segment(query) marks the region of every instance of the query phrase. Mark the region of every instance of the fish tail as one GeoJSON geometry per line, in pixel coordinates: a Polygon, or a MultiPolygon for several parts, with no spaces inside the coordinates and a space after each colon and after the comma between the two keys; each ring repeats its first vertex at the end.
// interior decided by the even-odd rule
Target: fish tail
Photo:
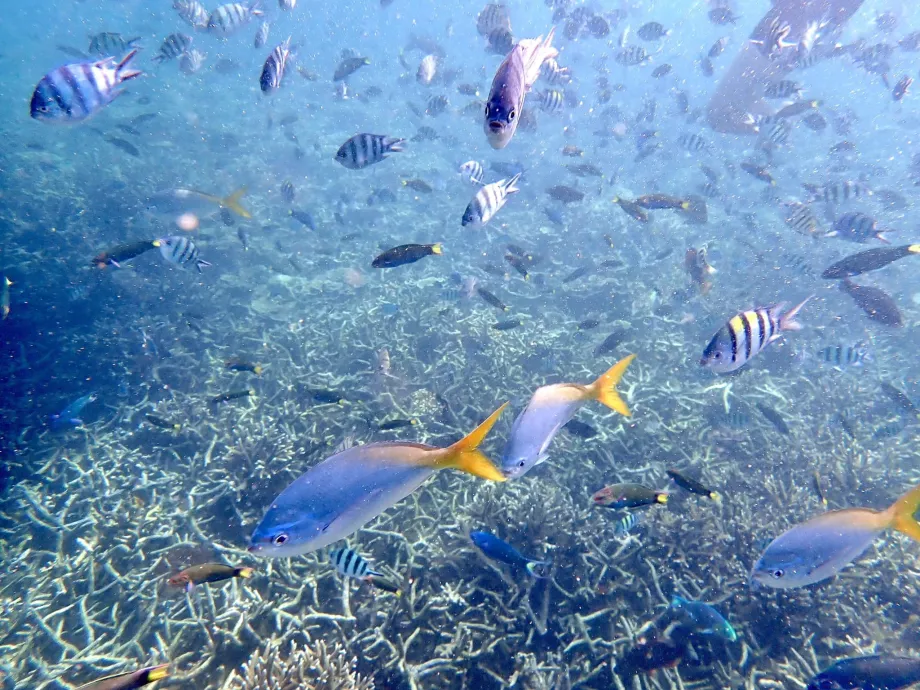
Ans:
{"type": "Polygon", "coordinates": [[[779,319],[779,326],[781,331],[785,331],[789,330],[796,331],[802,329],[802,325],[794,319],[797,314],[814,295],[811,295],[783,315],[779,319]]]}
{"type": "Polygon", "coordinates": [[[622,377],[625,371],[635,358],[636,354],[630,354],[615,364],[588,387],[588,395],[624,416],[631,417],[631,412],[616,390],[616,386],[622,377]]]}
{"type": "Polygon", "coordinates": [[[435,463],[437,469],[448,467],[458,469],[478,477],[494,481],[505,481],[506,478],[490,459],[477,449],[494,425],[503,411],[508,406],[507,401],[494,412],[472,432],[456,443],[445,449],[435,463]]]}
{"type": "Polygon", "coordinates": [[[234,576],[239,577],[246,579],[251,578],[254,572],[254,568],[250,567],[239,567],[234,570],[234,576]]]}
{"type": "Polygon", "coordinates": [[[116,77],[118,82],[120,83],[139,76],[143,73],[139,70],[130,68],[130,63],[140,50],[138,48],[134,48],[120,60],[116,67],[116,77]]]}
{"type": "Polygon", "coordinates": [[[219,200],[219,205],[227,208],[243,218],[252,218],[252,214],[239,203],[241,199],[245,194],[248,188],[244,186],[231,194],[225,198],[219,200]]]}
{"type": "Polygon", "coordinates": [[[920,523],[915,519],[914,514],[920,507],[920,485],[917,485],[900,498],[885,512],[890,520],[889,526],[901,533],[910,537],[916,541],[920,541],[920,523]]]}
{"type": "Polygon", "coordinates": [[[439,243],[435,243],[437,244],[432,245],[431,249],[432,253],[436,255],[440,255],[443,254],[443,249],[441,244],[439,243]]]}
{"type": "Polygon", "coordinates": [[[505,193],[510,195],[521,190],[515,186],[523,173],[518,173],[515,175],[503,185],[505,193]]]}
{"type": "Polygon", "coordinates": [[[164,678],[169,675],[169,664],[162,664],[145,669],[141,672],[140,685],[144,685],[164,678]]]}
{"type": "Polygon", "coordinates": [[[550,576],[549,571],[553,562],[549,561],[527,560],[525,567],[529,574],[538,579],[546,579],[550,576]]]}
{"type": "Polygon", "coordinates": [[[910,245],[907,249],[908,253],[919,254],[920,254],[920,244],[915,244],[914,245],[910,245]]]}

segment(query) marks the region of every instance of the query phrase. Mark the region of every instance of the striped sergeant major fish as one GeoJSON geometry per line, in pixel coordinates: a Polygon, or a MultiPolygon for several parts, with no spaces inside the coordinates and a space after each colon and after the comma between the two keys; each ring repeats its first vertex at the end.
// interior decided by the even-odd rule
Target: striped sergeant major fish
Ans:
{"type": "Polygon", "coordinates": [[[812,201],[823,201],[829,204],[834,204],[860,198],[863,196],[872,196],[873,192],[860,182],[846,180],[842,181],[830,182],[823,185],[816,185],[804,183],[802,186],[812,195],[812,201]]]}
{"type": "Polygon", "coordinates": [[[521,172],[509,179],[505,179],[486,185],[479,189],[465,210],[462,220],[462,226],[468,226],[479,227],[486,224],[505,204],[508,196],[519,191],[515,185],[521,176],[521,172]]]}
{"type": "Polygon", "coordinates": [[[501,149],[507,146],[514,134],[521,118],[525,96],[539,77],[544,63],[548,60],[557,56],[559,52],[551,46],[555,29],[552,28],[544,41],[542,36],[535,39],[524,39],[515,44],[497,70],[492,83],[484,114],[484,131],[489,142],[493,149],[501,149]]]}
{"type": "Polygon", "coordinates": [[[704,351],[699,364],[719,374],[726,374],[738,370],[775,340],[781,337],[784,331],[800,330],[802,326],[795,319],[796,315],[813,296],[810,296],[787,312],[783,313],[785,303],[741,312],[730,319],[713,337],[704,351]]]}
{"type": "Polygon", "coordinates": [[[836,368],[842,368],[850,366],[854,366],[859,367],[872,361],[872,356],[865,344],[861,342],[850,346],[838,345],[825,347],[818,352],[818,356],[821,361],[831,365],[836,368]]]}
{"type": "Polygon", "coordinates": [[[178,32],[166,37],[162,43],[158,52],[153,58],[154,61],[161,63],[168,61],[180,56],[184,53],[188,51],[192,44],[192,37],[178,32]]]}
{"type": "Polygon", "coordinates": [[[140,38],[125,39],[120,33],[112,32],[101,32],[90,37],[90,43],[88,52],[99,57],[107,57],[117,55],[121,55],[137,47],[140,38]]]}
{"type": "Polygon", "coordinates": [[[257,0],[251,3],[236,2],[224,4],[216,8],[209,16],[207,27],[209,32],[222,37],[226,37],[244,27],[256,16],[264,14],[260,8],[261,3],[257,0]]]}
{"type": "Polygon", "coordinates": [[[205,7],[197,0],[174,0],[173,4],[173,8],[183,20],[197,30],[202,30],[207,29],[209,21],[209,14],[205,7]]]}
{"type": "Polygon", "coordinates": [[[556,113],[560,112],[564,106],[564,96],[562,92],[556,89],[549,89],[545,91],[535,94],[541,109],[545,112],[556,113]]]}
{"type": "Polygon", "coordinates": [[[139,70],[131,68],[130,63],[139,50],[134,49],[118,62],[112,57],[99,61],[68,64],[49,72],[40,80],[33,93],[30,107],[31,117],[41,121],[68,123],[78,122],[91,117],[113,101],[124,91],[119,88],[122,83],[141,75],[139,70]]]}
{"type": "Polygon", "coordinates": [[[336,160],[346,168],[355,170],[364,168],[380,162],[386,158],[388,153],[404,151],[403,146],[405,139],[365,133],[361,133],[353,136],[341,145],[336,154],[336,160]]]}
{"type": "Polygon", "coordinates": [[[621,539],[626,538],[633,529],[643,521],[643,514],[635,512],[630,512],[624,517],[617,521],[614,527],[614,536],[621,539]]]}
{"type": "Polygon", "coordinates": [[[462,164],[459,169],[461,176],[472,184],[481,185],[484,177],[484,172],[482,164],[475,160],[471,160],[462,164]]]}
{"type": "Polygon", "coordinates": [[[280,88],[285,73],[287,61],[291,53],[290,46],[291,37],[288,37],[283,43],[275,47],[264,63],[263,69],[260,78],[260,87],[263,93],[268,94],[280,88]]]}
{"type": "Polygon", "coordinates": [[[189,265],[194,265],[200,273],[202,268],[213,265],[200,258],[199,248],[191,240],[183,236],[175,235],[161,238],[155,241],[160,250],[162,256],[168,261],[181,267],[189,265]]]}
{"type": "Polygon", "coordinates": [[[373,570],[368,560],[352,549],[347,546],[332,550],[328,554],[330,563],[332,563],[340,574],[349,577],[362,580],[373,577],[382,577],[382,574],[373,570]]]}

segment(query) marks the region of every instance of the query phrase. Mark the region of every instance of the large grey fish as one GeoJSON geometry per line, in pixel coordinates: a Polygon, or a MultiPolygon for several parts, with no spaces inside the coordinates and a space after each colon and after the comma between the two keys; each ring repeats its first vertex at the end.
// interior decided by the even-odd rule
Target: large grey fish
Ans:
{"type": "Polygon", "coordinates": [[[525,96],[539,77],[544,61],[558,56],[558,51],[551,45],[555,29],[553,27],[544,41],[542,36],[535,39],[525,39],[515,44],[498,69],[494,77],[485,109],[484,130],[490,144],[495,149],[502,149],[509,143],[515,132],[522,113],[525,96]]]}
{"type": "Polygon", "coordinates": [[[478,448],[504,409],[507,402],[462,440],[446,448],[407,442],[378,442],[349,448],[333,455],[309,470],[291,483],[272,503],[251,537],[249,551],[265,557],[291,557],[315,551],[348,536],[413,492],[438,469],[452,467],[492,481],[504,481],[502,473],[478,448]]]}

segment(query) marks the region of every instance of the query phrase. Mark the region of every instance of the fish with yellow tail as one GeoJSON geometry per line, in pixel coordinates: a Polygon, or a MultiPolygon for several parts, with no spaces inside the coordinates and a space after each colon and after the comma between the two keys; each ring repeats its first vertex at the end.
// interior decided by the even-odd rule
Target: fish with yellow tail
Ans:
{"type": "Polygon", "coordinates": [[[501,470],[506,479],[515,479],[521,477],[546,458],[549,445],[563,426],[570,421],[582,406],[591,399],[596,400],[624,416],[632,416],[629,408],[616,391],[616,386],[636,355],[631,354],[618,362],[594,382],[588,385],[568,383],[553,384],[541,387],[536,390],[527,406],[515,420],[503,456],[501,470]]]}
{"type": "Polygon", "coordinates": [[[741,368],[752,358],[761,352],[771,343],[781,337],[784,331],[799,330],[803,327],[794,319],[798,313],[812,297],[810,296],[784,314],[785,303],[741,312],[730,319],[712,338],[702,355],[700,365],[720,374],[731,373],[741,368]]]}
{"type": "Polygon", "coordinates": [[[920,542],[920,525],[913,516],[920,507],[920,484],[905,494],[883,512],[865,508],[850,508],[823,513],[791,528],[772,541],[754,565],[751,574],[752,587],[765,586],[778,589],[798,588],[823,581],[835,575],[862,555],[883,532],[891,528],[920,542]]]}
{"type": "Polygon", "coordinates": [[[168,664],[163,664],[140,669],[135,671],[106,676],[81,686],[76,690],[134,690],[167,677],[169,673],[168,664]]]}
{"type": "Polygon", "coordinates": [[[248,219],[252,218],[252,214],[241,205],[240,201],[247,191],[247,187],[243,187],[225,197],[221,197],[192,189],[177,189],[172,191],[177,199],[193,197],[197,197],[204,200],[215,204],[221,208],[226,208],[241,217],[248,219]]]}
{"type": "Polygon", "coordinates": [[[250,538],[249,552],[265,557],[291,557],[315,551],[350,535],[413,492],[439,469],[454,468],[487,480],[503,481],[506,477],[478,448],[505,408],[506,402],[466,437],[446,448],[408,442],[379,442],[353,447],[332,455],[293,481],[272,503],[250,538]]]}

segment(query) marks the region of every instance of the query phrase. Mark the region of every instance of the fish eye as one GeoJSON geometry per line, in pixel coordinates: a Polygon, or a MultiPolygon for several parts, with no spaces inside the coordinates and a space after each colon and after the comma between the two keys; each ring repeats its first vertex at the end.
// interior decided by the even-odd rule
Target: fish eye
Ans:
{"type": "Polygon", "coordinates": [[[518,466],[522,468],[525,466],[525,460],[521,460],[520,462],[519,460],[518,466]]]}
{"type": "Polygon", "coordinates": [[[782,569],[775,569],[777,570],[773,570],[771,574],[774,579],[780,579],[785,575],[785,571],[782,569]]]}
{"type": "Polygon", "coordinates": [[[490,108],[489,104],[486,104],[485,109],[485,116],[487,117],[489,116],[490,108]]]}
{"type": "Polygon", "coordinates": [[[516,116],[516,112],[513,108],[509,113],[508,116],[509,121],[514,121],[514,120],[516,116]]]}
{"type": "Polygon", "coordinates": [[[722,355],[720,351],[719,353],[718,351],[714,353],[714,358],[716,359],[720,359],[722,355]]]}
{"type": "Polygon", "coordinates": [[[288,540],[288,535],[283,533],[276,536],[272,539],[272,544],[279,546],[285,544],[288,540]]]}

